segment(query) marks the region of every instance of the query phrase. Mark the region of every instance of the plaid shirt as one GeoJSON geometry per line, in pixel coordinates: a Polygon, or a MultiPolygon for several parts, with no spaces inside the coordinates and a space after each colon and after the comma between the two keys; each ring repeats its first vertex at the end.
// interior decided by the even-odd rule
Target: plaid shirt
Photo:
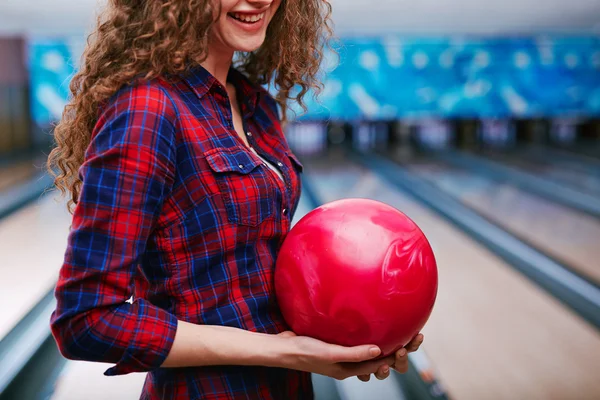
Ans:
{"type": "Polygon", "coordinates": [[[189,75],[128,86],[117,93],[102,108],[79,173],[83,183],[80,200],[75,209],[65,257],[55,292],[58,305],[51,318],[52,332],[64,356],[72,359],[116,363],[104,374],[113,375],[148,371],[141,399],[308,399],[313,397],[310,374],[285,369],[234,366],[181,368],[159,368],[170,351],[179,319],[198,324],[220,325],[273,334],[288,329],[279,311],[274,292],[273,275],[276,256],[289,227],[299,199],[301,164],[290,150],[280,128],[276,104],[267,91],[251,83],[232,67],[228,78],[236,87],[245,129],[250,144],[258,153],[281,171],[283,180],[246,146],[234,130],[227,92],[223,86],[203,68],[198,67],[189,75]]]}

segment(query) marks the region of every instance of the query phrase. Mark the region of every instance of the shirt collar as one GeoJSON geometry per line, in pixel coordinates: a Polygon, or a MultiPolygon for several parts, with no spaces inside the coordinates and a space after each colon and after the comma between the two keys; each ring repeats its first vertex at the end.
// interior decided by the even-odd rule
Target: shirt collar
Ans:
{"type": "MultiPolygon", "coordinates": [[[[229,71],[227,80],[235,86],[238,99],[243,107],[247,107],[249,112],[254,112],[259,100],[261,89],[258,85],[252,84],[247,77],[232,66],[229,71]]],[[[225,89],[212,74],[199,64],[190,71],[184,78],[198,97],[201,98],[214,88],[218,88],[226,93],[225,89]]]]}
{"type": "Polygon", "coordinates": [[[200,99],[214,86],[212,85],[219,84],[215,77],[211,74],[204,68],[202,66],[198,65],[189,70],[189,72],[184,75],[183,78],[200,99]]]}

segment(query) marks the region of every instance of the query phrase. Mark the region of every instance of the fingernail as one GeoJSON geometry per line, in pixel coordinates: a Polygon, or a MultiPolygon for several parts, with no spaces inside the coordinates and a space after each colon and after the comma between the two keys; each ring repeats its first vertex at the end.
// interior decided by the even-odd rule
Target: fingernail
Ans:
{"type": "Polygon", "coordinates": [[[402,357],[406,356],[407,352],[406,349],[402,349],[399,351],[399,355],[402,357]]]}
{"type": "Polygon", "coordinates": [[[389,366],[388,368],[387,366],[383,368],[383,373],[386,374],[389,372],[389,366]]]}
{"type": "Polygon", "coordinates": [[[380,349],[377,347],[373,347],[368,351],[370,351],[370,355],[373,357],[378,356],[380,353],[380,349]]]}

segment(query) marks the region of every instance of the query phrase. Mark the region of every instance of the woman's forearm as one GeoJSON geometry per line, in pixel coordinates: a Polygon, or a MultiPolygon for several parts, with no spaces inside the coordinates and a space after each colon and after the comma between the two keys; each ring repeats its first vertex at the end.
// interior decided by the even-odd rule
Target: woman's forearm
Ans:
{"type": "Polygon", "coordinates": [[[380,350],[377,346],[368,345],[345,347],[329,344],[307,337],[296,337],[291,331],[281,335],[275,335],[256,333],[236,328],[218,326],[196,325],[190,323],[179,321],[175,338],[169,354],[161,367],[181,367],[227,365],[261,366],[287,368],[329,376],[338,379],[345,379],[351,376],[361,376],[375,373],[385,377],[385,369],[397,362],[395,355],[383,358],[377,358],[380,354],[380,350]]]}
{"type": "Polygon", "coordinates": [[[286,367],[293,355],[288,341],[275,335],[257,333],[235,328],[210,325],[197,325],[179,320],[176,336],[169,354],[161,367],[167,368],[180,367],[226,365],[244,365],[278,367],[286,367]]]}

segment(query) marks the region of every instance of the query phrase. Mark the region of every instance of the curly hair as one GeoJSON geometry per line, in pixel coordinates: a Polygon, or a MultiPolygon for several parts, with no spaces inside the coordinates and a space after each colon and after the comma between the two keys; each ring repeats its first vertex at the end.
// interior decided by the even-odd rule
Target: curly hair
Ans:
{"type": "MultiPolygon", "coordinates": [[[[158,77],[185,73],[206,59],[209,33],[219,9],[214,0],[109,0],[107,7],[99,17],[96,30],[88,37],[80,68],[70,83],[70,99],[59,122],[54,129],[55,145],[48,157],[47,169],[54,178],[54,185],[64,195],[71,192],[67,207],[70,213],[78,202],[82,182],[77,174],[91,139],[91,133],[98,118],[99,106],[124,86],[140,80],[150,80],[158,77]]],[[[306,111],[303,99],[310,89],[318,95],[323,88],[318,74],[325,49],[332,35],[331,20],[331,6],[327,0],[283,0],[269,26],[265,42],[254,52],[239,54],[235,66],[257,84],[273,84],[276,91],[275,99],[281,108],[284,122],[289,99],[295,101],[306,111]]]]}

